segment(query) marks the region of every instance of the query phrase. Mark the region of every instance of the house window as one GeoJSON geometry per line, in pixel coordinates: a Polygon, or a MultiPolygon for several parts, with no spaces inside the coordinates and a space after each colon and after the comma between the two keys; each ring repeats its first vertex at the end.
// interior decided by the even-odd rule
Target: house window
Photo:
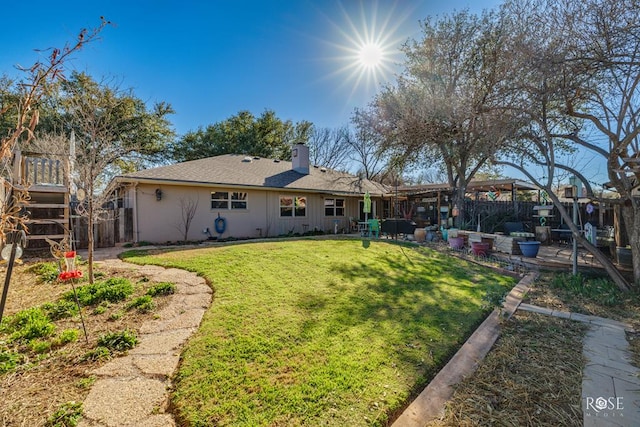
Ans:
{"type": "Polygon", "coordinates": [[[229,209],[229,192],[211,192],[211,209],[229,209]]]}
{"type": "Polygon", "coordinates": [[[231,209],[247,209],[247,193],[245,192],[235,192],[231,193],[231,209]]]}
{"type": "Polygon", "coordinates": [[[345,216],[345,199],[337,199],[329,198],[324,200],[325,212],[325,216],[345,216]]]}
{"type": "Polygon", "coordinates": [[[211,192],[211,209],[247,209],[247,192],[211,192]]]}
{"type": "Polygon", "coordinates": [[[306,216],[306,210],[307,198],[303,196],[280,196],[280,202],[279,200],[280,210],[280,217],[302,217],[306,216]]]}

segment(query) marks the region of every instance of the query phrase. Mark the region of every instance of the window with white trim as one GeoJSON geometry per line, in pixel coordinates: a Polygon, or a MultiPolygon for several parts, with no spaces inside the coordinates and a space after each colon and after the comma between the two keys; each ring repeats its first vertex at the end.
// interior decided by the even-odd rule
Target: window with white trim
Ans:
{"type": "Polygon", "coordinates": [[[231,193],[231,209],[247,209],[247,193],[245,192],[235,192],[231,193]]]}
{"type": "Polygon", "coordinates": [[[324,201],[325,212],[325,216],[329,216],[333,217],[338,216],[345,216],[345,199],[333,198],[325,198],[324,201]]]}
{"type": "Polygon", "coordinates": [[[304,196],[280,196],[279,200],[280,212],[280,217],[306,217],[306,212],[307,198],[304,196]]]}
{"type": "Polygon", "coordinates": [[[247,199],[248,197],[246,192],[211,192],[211,209],[222,209],[243,210],[247,210],[247,199]]]}

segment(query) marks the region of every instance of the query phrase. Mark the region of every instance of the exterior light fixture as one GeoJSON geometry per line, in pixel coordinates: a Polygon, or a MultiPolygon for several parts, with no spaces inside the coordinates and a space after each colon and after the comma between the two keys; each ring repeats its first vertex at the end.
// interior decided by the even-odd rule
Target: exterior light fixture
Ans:
{"type": "Polygon", "coordinates": [[[162,190],[158,188],[158,189],[155,190],[156,199],[157,201],[161,201],[162,197],[162,190]]]}

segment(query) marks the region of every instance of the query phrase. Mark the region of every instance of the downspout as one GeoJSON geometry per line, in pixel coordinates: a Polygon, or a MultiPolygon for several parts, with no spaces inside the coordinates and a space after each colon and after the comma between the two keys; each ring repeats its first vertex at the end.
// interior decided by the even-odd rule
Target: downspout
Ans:
{"type": "Polygon", "coordinates": [[[133,192],[133,229],[134,243],[138,243],[139,242],[138,219],[138,209],[137,205],[138,191],[138,185],[137,181],[134,185],[133,192]]]}

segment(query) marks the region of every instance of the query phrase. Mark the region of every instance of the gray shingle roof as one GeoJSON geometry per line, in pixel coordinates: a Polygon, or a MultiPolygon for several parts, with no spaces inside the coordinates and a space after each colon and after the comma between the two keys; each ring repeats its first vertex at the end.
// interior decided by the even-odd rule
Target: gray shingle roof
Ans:
{"type": "Polygon", "coordinates": [[[311,166],[309,175],[305,175],[292,170],[292,163],[288,161],[278,161],[270,159],[249,157],[242,155],[222,155],[134,172],[117,177],[117,181],[138,181],[138,180],[181,183],[191,183],[248,187],[259,187],[337,193],[351,193],[362,194],[367,191],[374,195],[380,195],[387,192],[383,185],[345,173],[323,168],[311,166]]]}

